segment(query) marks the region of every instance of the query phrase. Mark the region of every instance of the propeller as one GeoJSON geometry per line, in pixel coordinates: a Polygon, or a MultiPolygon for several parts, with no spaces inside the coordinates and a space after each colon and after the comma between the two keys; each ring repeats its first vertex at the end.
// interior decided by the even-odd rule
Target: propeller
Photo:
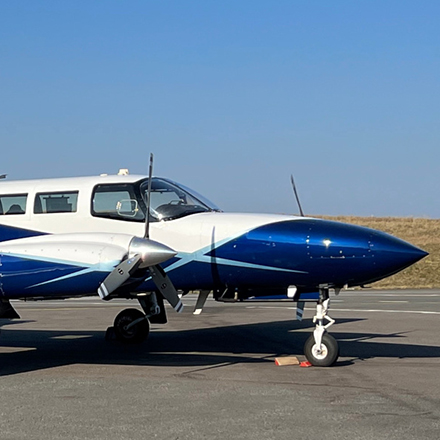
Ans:
{"type": "Polygon", "coordinates": [[[139,269],[154,267],[160,267],[159,264],[175,256],[176,252],[170,248],[160,243],[140,237],[134,237],[129,244],[128,254],[132,256],[128,258],[117,265],[101,284],[98,289],[98,293],[102,299],[108,299],[108,296],[112,293],[130,278],[139,269]]]}
{"type": "Polygon", "coordinates": [[[298,194],[294,180],[292,173],[291,175],[291,182],[294,194],[299,208],[300,214],[300,216],[304,217],[304,213],[301,206],[298,194]]]}
{"type": "Polygon", "coordinates": [[[177,292],[169,277],[162,268],[160,264],[176,255],[176,252],[170,248],[149,238],[151,191],[153,164],[153,154],[150,155],[149,177],[148,181],[145,232],[143,238],[135,237],[131,242],[129,248],[129,258],[123,261],[118,265],[114,269],[101,284],[97,291],[102,299],[108,299],[109,295],[129,280],[138,269],[147,268],[157,289],[176,311],[179,313],[183,310],[183,305],[177,292]]]}

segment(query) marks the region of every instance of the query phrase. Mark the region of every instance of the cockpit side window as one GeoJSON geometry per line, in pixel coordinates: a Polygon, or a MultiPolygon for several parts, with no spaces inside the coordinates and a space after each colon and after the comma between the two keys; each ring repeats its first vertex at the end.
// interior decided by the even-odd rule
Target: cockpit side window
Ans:
{"type": "MultiPolygon", "coordinates": [[[[151,203],[150,207],[151,215],[158,220],[171,220],[197,213],[212,211],[209,207],[178,185],[163,179],[153,178],[151,188],[151,203]]],[[[140,191],[145,201],[147,200],[147,194],[148,180],[141,182],[140,191]]]]}
{"type": "Polygon", "coordinates": [[[141,222],[145,221],[145,205],[139,193],[136,193],[134,186],[130,184],[103,184],[95,187],[92,200],[91,212],[93,216],[107,218],[130,221],[136,221],[141,222]]]}

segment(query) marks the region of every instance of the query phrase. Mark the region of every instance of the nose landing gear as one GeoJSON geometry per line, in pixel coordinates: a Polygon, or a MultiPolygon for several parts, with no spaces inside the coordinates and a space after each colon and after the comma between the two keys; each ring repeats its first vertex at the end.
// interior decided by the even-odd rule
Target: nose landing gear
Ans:
{"type": "Polygon", "coordinates": [[[304,353],[307,359],[312,365],[326,367],[333,365],[339,356],[339,347],[337,341],[330,335],[326,332],[329,327],[335,323],[335,320],[330,317],[327,313],[330,305],[329,288],[327,287],[319,287],[320,298],[317,304],[317,310],[313,320],[316,325],[314,332],[307,340],[304,346],[304,353]],[[324,324],[325,320],[329,323],[324,324]]]}

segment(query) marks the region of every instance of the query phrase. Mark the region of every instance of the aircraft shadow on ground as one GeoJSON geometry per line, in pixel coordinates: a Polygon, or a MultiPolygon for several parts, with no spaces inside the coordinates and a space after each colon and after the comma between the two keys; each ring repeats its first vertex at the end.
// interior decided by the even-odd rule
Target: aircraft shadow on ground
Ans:
{"type": "MultiPolygon", "coordinates": [[[[125,345],[115,341],[106,341],[104,331],[48,331],[14,330],[13,326],[2,327],[0,345],[4,352],[0,354],[0,376],[10,375],[71,364],[98,364],[109,365],[209,367],[227,363],[273,362],[273,357],[284,354],[303,355],[303,346],[314,325],[310,322],[289,321],[225,326],[221,327],[173,331],[154,329],[147,341],[139,345],[125,345]]],[[[334,331],[330,333],[339,341],[341,357],[365,359],[379,357],[404,358],[440,358],[440,347],[409,344],[404,343],[405,334],[346,333],[334,331]],[[378,338],[396,339],[396,343],[386,342],[374,342],[378,338]]],[[[341,319],[337,322],[354,322],[360,319],[341,319]]],[[[348,362],[339,362],[340,367],[348,362]]]]}

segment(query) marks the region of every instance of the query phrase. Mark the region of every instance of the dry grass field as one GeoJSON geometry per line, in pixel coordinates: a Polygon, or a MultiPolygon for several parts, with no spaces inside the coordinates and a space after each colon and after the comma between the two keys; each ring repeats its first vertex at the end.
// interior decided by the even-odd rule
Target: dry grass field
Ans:
{"type": "Polygon", "coordinates": [[[389,289],[398,288],[440,288],[440,219],[410,218],[376,217],[350,217],[342,216],[338,217],[320,216],[321,218],[355,224],[368,227],[386,232],[404,240],[430,253],[430,255],[412,266],[393,276],[373,284],[372,287],[377,288],[389,289]]]}

